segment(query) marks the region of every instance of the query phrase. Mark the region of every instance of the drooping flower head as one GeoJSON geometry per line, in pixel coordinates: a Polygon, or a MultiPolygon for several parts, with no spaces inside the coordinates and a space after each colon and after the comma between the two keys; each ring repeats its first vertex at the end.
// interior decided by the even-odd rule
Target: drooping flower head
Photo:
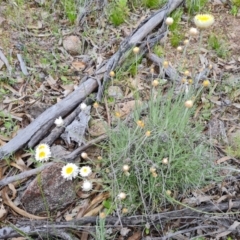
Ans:
{"type": "Polygon", "coordinates": [[[63,177],[64,178],[67,180],[71,180],[77,176],[79,172],[78,166],[72,163],[68,163],[67,165],[63,166],[61,173],[61,174],[63,177]]]}
{"type": "Polygon", "coordinates": [[[186,108],[192,108],[193,106],[193,101],[191,100],[187,100],[187,102],[186,100],[184,104],[186,108]]]}
{"type": "Polygon", "coordinates": [[[118,195],[118,199],[123,200],[126,198],[126,193],[122,192],[121,191],[118,195]]]}
{"type": "Polygon", "coordinates": [[[83,191],[88,191],[92,190],[92,186],[93,188],[92,182],[91,182],[87,180],[86,179],[83,183],[82,188],[83,191]]]}
{"type": "Polygon", "coordinates": [[[92,172],[92,171],[91,167],[87,166],[84,166],[80,168],[79,172],[82,177],[86,177],[90,175],[92,172]]]}
{"type": "Polygon", "coordinates": [[[193,35],[193,37],[198,35],[199,33],[197,29],[198,28],[192,28],[194,27],[190,28],[189,33],[192,37],[193,35]]]}
{"type": "Polygon", "coordinates": [[[45,161],[49,161],[47,160],[51,157],[51,153],[49,145],[45,144],[39,144],[36,148],[35,157],[36,161],[42,162],[45,161]]]}
{"type": "Polygon", "coordinates": [[[165,23],[169,26],[172,25],[174,21],[172,17],[167,17],[165,22],[167,22],[165,23]]]}
{"type": "Polygon", "coordinates": [[[55,123],[57,127],[62,127],[64,124],[64,122],[61,116],[55,120],[54,123],[55,123]]]}
{"type": "Polygon", "coordinates": [[[80,106],[80,108],[83,112],[87,107],[87,105],[85,103],[81,103],[80,106]]]}
{"type": "Polygon", "coordinates": [[[144,128],[145,125],[143,121],[139,120],[138,119],[137,124],[140,128],[144,128]]]}
{"type": "Polygon", "coordinates": [[[194,22],[197,27],[201,29],[205,29],[210,27],[214,22],[214,18],[213,15],[209,14],[197,14],[194,18],[194,22]]]}

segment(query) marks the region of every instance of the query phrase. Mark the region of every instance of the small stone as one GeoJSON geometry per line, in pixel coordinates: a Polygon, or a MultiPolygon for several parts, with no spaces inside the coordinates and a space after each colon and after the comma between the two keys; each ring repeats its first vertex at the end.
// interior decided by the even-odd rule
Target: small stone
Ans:
{"type": "Polygon", "coordinates": [[[111,98],[112,97],[116,99],[120,99],[123,98],[123,93],[120,87],[116,86],[110,86],[108,89],[108,94],[111,98]]]}
{"type": "Polygon", "coordinates": [[[76,55],[81,53],[81,43],[80,39],[76,36],[69,36],[63,40],[63,46],[67,52],[69,52],[71,54],[76,55]]]}
{"type": "Polygon", "coordinates": [[[90,121],[89,132],[90,135],[94,137],[97,137],[101,135],[106,133],[106,130],[107,122],[100,119],[94,119],[90,121]]]}
{"type": "Polygon", "coordinates": [[[41,213],[54,210],[59,210],[64,208],[75,200],[76,194],[74,188],[74,184],[72,181],[68,181],[61,176],[61,171],[64,164],[58,163],[54,163],[54,164],[43,170],[40,175],[35,178],[29,185],[23,194],[21,200],[25,210],[30,213],[35,214],[41,213]]]}

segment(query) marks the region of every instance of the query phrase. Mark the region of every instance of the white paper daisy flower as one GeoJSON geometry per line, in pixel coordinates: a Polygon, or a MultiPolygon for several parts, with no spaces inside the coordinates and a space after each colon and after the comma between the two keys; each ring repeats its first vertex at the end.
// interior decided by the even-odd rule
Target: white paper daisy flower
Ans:
{"type": "Polygon", "coordinates": [[[214,18],[213,15],[209,14],[197,14],[194,18],[194,22],[197,27],[201,29],[209,28],[214,22],[214,18]]]}
{"type": "Polygon", "coordinates": [[[48,161],[51,156],[51,153],[49,145],[45,144],[39,144],[36,148],[35,157],[36,161],[42,162],[44,161],[48,161]]]}
{"type": "Polygon", "coordinates": [[[67,165],[63,166],[61,173],[61,174],[63,177],[64,178],[68,180],[72,180],[74,178],[78,175],[79,170],[78,166],[72,163],[68,163],[67,165]]]}
{"type": "Polygon", "coordinates": [[[55,120],[54,123],[55,123],[57,127],[62,127],[64,124],[64,122],[61,116],[55,120]]]}
{"type": "Polygon", "coordinates": [[[84,191],[88,191],[92,190],[93,185],[92,184],[90,181],[86,180],[83,182],[82,189],[84,191]]]}
{"type": "Polygon", "coordinates": [[[36,151],[39,150],[46,149],[50,150],[50,146],[47,144],[42,143],[40,144],[36,147],[36,151]]]}
{"type": "Polygon", "coordinates": [[[92,171],[91,167],[87,166],[84,166],[80,168],[79,172],[82,177],[86,177],[90,175],[92,172],[92,171]]]}
{"type": "Polygon", "coordinates": [[[87,107],[87,105],[85,103],[81,103],[80,106],[80,108],[83,112],[87,107]]]}

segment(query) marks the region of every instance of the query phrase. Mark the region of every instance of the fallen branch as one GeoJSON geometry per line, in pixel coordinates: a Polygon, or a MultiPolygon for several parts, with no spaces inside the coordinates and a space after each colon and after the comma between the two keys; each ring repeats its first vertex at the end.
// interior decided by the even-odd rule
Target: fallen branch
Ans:
{"type": "MultiPolygon", "coordinates": [[[[139,216],[122,217],[121,220],[122,225],[120,226],[115,224],[119,221],[118,217],[106,217],[105,222],[105,227],[119,227],[128,226],[126,227],[135,226],[143,226],[147,223],[162,223],[166,221],[175,220],[181,218],[192,218],[192,216],[197,217],[203,214],[206,215],[212,213],[211,216],[216,216],[233,214],[229,212],[225,213],[223,211],[228,211],[229,207],[229,203],[222,203],[217,205],[210,204],[203,207],[199,207],[195,209],[191,208],[192,209],[187,208],[180,210],[174,211],[155,214],[149,216],[137,215],[139,216]]],[[[9,226],[3,227],[0,231],[0,238],[4,239],[12,237],[20,236],[18,232],[20,231],[30,236],[33,235],[49,232],[54,232],[54,230],[60,229],[65,232],[70,229],[75,230],[86,230],[86,224],[91,224],[95,225],[98,221],[98,217],[85,217],[80,219],[66,222],[57,222],[34,220],[19,220],[14,227],[9,226]]],[[[240,201],[236,201],[232,203],[231,209],[240,209],[240,201]]]]}
{"type": "MultiPolygon", "coordinates": [[[[60,116],[66,116],[70,112],[78,105],[91,93],[97,88],[97,81],[91,78],[84,82],[73,92],[61,101],[46,110],[31,123],[27,127],[23,129],[12,139],[6,144],[0,148],[0,158],[1,160],[6,157],[25,146],[28,142],[37,132],[42,130],[45,126],[52,126],[56,118],[60,116]]],[[[47,129],[44,130],[47,131],[47,129]]]]}

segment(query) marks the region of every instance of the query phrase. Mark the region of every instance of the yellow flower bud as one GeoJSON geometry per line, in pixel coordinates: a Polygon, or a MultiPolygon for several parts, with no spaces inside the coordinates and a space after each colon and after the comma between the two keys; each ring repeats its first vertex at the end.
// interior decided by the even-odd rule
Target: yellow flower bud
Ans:
{"type": "Polygon", "coordinates": [[[163,164],[167,165],[168,163],[168,158],[163,158],[162,161],[163,164]]]}
{"type": "Polygon", "coordinates": [[[167,190],[166,193],[168,196],[172,196],[170,195],[172,194],[170,190],[167,190]]]}
{"type": "Polygon", "coordinates": [[[184,104],[186,108],[192,108],[193,106],[193,101],[191,100],[187,100],[184,104]]]}
{"type": "Polygon", "coordinates": [[[165,23],[169,26],[172,25],[174,21],[173,18],[169,17],[167,17],[165,22],[167,22],[165,23]]]}
{"type": "Polygon", "coordinates": [[[163,63],[163,67],[166,68],[170,65],[169,64],[168,61],[164,61],[163,63]]]}
{"type": "Polygon", "coordinates": [[[88,157],[88,156],[86,152],[83,152],[82,151],[81,156],[83,159],[87,159],[88,157]]]}
{"type": "Polygon", "coordinates": [[[152,86],[155,87],[157,87],[159,85],[159,81],[157,80],[153,80],[152,82],[152,86]]]}
{"type": "Polygon", "coordinates": [[[202,84],[204,87],[209,87],[210,85],[210,81],[208,80],[204,80],[202,84]]]}
{"type": "Polygon", "coordinates": [[[111,76],[109,77],[114,77],[115,76],[115,72],[114,71],[110,71],[109,75],[111,76]]]}
{"type": "Polygon", "coordinates": [[[151,135],[151,131],[147,131],[145,134],[147,138],[148,137],[151,135]]]}
{"type": "Polygon", "coordinates": [[[134,46],[133,51],[134,54],[138,54],[140,50],[139,47],[135,47],[134,46]]]}

